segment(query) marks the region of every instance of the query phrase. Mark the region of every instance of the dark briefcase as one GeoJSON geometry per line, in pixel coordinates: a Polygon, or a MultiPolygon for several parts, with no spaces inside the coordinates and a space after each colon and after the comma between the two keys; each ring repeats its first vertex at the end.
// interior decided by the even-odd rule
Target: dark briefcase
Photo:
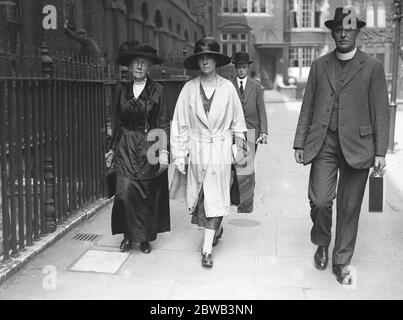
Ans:
{"type": "Polygon", "coordinates": [[[380,170],[374,169],[371,173],[369,179],[369,212],[383,212],[384,186],[383,172],[378,171],[380,170]]]}

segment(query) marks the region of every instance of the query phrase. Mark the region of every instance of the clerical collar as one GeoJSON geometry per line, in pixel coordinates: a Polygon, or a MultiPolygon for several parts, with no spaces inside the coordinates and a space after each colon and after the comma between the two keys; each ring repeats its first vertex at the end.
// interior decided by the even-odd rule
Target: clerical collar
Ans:
{"type": "Polygon", "coordinates": [[[355,55],[357,51],[357,47],[355,47],[355,49],[347,53],[343,53],[339,52],[336,50],[336,55],[337,59],[344,61],[351,60],[355,55]]]}

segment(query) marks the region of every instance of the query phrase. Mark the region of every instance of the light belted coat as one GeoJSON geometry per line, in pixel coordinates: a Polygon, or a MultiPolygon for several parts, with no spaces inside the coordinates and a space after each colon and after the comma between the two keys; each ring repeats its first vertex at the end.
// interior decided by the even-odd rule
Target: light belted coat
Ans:
{"type": "MultiPolygon", "coordinates": [[[[230,192],[233,134],[244,139],[244,134],[247,130],[241,103],[235,88],[231,82],[218,75],[217,85],[209,113],[207,118],[203,105],[200,90],[200,77],[195,78],[186,83],[178,98],[171,127],[171,134],[170,141],[172,159],[183,158],[188,159],[186,183],[186,202],[189,212],[194,212],[202,186],[204,191],[204,204],[207,217],[219,217],[228,215],[230,207],[230,192]]],[[[171,186],[177,186],[183,179],[182,174],[175,172],[171,186]]],[[[170,196],[175,198],[174,194],[170,196]]]]}

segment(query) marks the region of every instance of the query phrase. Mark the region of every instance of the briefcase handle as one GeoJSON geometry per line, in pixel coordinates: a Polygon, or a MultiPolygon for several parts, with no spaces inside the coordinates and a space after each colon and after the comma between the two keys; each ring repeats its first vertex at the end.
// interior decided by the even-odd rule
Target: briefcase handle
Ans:
{"type": "Polygon", "coordinates": [[[373,173],[372,171],[371,176],[376,177],[382,177],[382,172],[380,168],[380,163],[378,166],[374,166],[373,173]]]}

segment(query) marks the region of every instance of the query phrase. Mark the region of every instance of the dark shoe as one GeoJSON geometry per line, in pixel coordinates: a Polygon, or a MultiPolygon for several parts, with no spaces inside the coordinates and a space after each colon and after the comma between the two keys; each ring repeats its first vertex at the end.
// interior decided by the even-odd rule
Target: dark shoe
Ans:
{"type": "Polygon", "coordinates": [[[221,229],[219,233],[214,235],[213,243],[212,246],[214,247],[218,244],[218,240],[221,239],[221,238],[223,234],[223,227],[221,227],[221,229]]]}
{"type": "Polygon", "coordinates": [[[318,248],[314,256],[315,267],[320,270],[325,270],[328,264],[329,259],[328,256],[328,247],[326,246],[318,246],[318,248]]]}
{"type": "Polygon", "coordinates": [[[121,253],[122,252],[125,252],[130,250],[131,248],[132,243],[130,239],[126,238],[125,237],[121,243],[120,248],[121,253]]]}
{"type": "Polygon", "coordinates": [[[208,268],[214,267],[213,266],[213,261],[212,254],[203,253],[202,251],[202,266],[208,268]]]}
{"type": "Polygon", "coordinates": [[[140,246],[140,250],[145,254],[150,254],[152,250],[151,246],[149,242],[141,242],[140,246]]]}
{"type": "Polygon", "coordinates": [[[343,285],[351,285],[352,283],[352,277],[348,269],[348,266],[346,265],[333,265],[332,270],[333,268],[333,272],[336,276],[338,282],[343,285]]]}

